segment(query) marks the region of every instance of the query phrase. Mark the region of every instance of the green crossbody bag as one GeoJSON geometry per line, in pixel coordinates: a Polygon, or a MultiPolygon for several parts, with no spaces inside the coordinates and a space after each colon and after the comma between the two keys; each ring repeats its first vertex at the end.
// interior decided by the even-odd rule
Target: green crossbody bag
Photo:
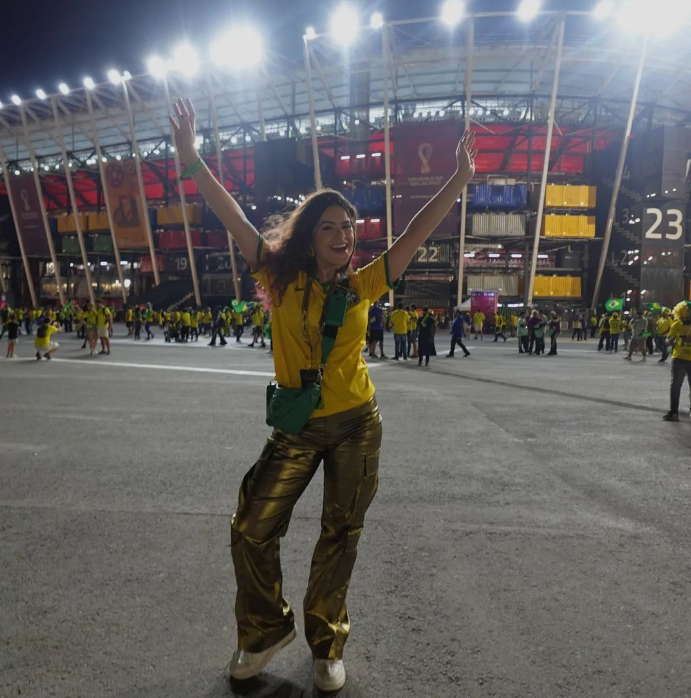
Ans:
{"type": "MultiPolygon", "coordinates": [[[[324,307],[320,324],[322,355],[316,381],[308,387],[296,389],[283,387],[272,381],[266,388],[266,421],[267,425],[289,434],[299,434],[321,401],[321,383],[328,358],[335,343],[338,330],[343,324],[347,307],[347,290],[332,283],[324,307]]],[[[306,288],[303,304],[303,334],[307,339],[306,320],[312,281],[311,278],[306,288]]]]}

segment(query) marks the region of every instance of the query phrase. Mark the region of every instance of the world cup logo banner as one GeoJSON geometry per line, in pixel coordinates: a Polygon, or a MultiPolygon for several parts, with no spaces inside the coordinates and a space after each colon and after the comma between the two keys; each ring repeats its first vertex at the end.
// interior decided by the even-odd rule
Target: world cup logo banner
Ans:
{"type": "Polygon", "coordinates": [[[17,232],[21,237],[25,252],[29,256],[49,256],[49,248],[42,219],[39,197],[33,174],[23,174],[11,179],[11,192],[12,202],[16,217],[17,232]]]}
{"type": "MultiPolygon", "coordinates": [[[[394,190],[394,234],[400,235],[417,212],[433,197],[456,170],[456,149],[460,135],[460,122],[453,120],[446,121],[401,125],[394,128],[395,163],[394,190]]],[[[432,238],[442,238],[451,237],[458,234],[458,218],[455,206],[433,233],[432,238]]]]}
{"type": "Polygon", "coordinates": [[[141,200],[134,158],[120,161],[112,161],[107,163],[105,170],[108,197],[112,213],[114,233],[119,248],[124,249],[147,248],[148,242],[144,216],[149,214],[141,200]]]}

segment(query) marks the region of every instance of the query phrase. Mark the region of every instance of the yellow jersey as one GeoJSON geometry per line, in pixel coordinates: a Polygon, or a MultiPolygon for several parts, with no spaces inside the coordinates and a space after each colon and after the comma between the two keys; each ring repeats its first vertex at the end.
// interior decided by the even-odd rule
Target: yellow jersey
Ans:
{"type": "MultiPolygon", "coordinates": [[[[45,325],[45,336],[40,338],[37,336],[34,341],[34,347],[38,349],[45,348],[49,346],[51,342],[51,338],[52,334],[60,331],[59,328],[55,327],[51,325],[45,325]]],[[[38,333],[42,328],[36,331],[38,335],[38,333]]]]}
{"type": "Polygon", "coordinates": [[[111,316],[110,312],[108,308],[103,307],[96,310],[97,323],[96,323],[98,327],[105,327],[109,324],[111,316]]]}
{"type": "Polygon", "coordinates": [[[404,309],[396,309],[391,315],[391,321],[394,334],[407,334],[411,320],[409,315],[404,309]]]}
{"type": "MultiPolygon", "coordinates": [[[[322,384],[322,405],[314,411],[313,417],[328,416],[358,407],[369,401],[375,395],[375,388],[370,379],[367,364],[361,352],[368,325],[368,315],[371,304],[394,286],[389,282],[388,257],[386,252],[370,264],[355,271],[347,278],[347,308],[343,326],[339,328],[336,343],[329,357],[322,384]]],[[[326,295],[325,287],[302,271],[289,285],[279,305],[274,303],[272,311],[272,332],[276,378],[282,387],[301,388],[300,370],[318,367],[321,357],[321,341],[319,335],[319,327],[326,295]],[[306,320],[307,340],[303,333],[302,305],[307,283],[311,284],[310,302],[306,320]]],[[[261,269],[252,275],[270,293],[271,281],[268,275],[261,269]]]]}
{"type": "Polygon", "coordinates": [[[674,343],[672,351],[672,358],[681,359],[691,362],[691,324],[686,324],[679,320],[675,320],[671,326],[669,334],[670,339],[674,339],[674,343]]]}

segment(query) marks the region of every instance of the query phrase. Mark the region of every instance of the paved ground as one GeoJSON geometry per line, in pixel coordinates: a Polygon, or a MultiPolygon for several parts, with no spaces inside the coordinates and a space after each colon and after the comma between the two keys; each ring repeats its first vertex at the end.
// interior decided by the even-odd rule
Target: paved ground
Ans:
{"type": "MultiPolygon", "coordinates": [[[[380,491],[369,513],[350,594],[353,629],[346,651],[348,678],[344,698],[444,697],[691,696],[691,568],[690,535],[691,425],[661,423],[667,400],[668,368],[650,361],[644,366],[596,353],[594,343],[564,344],[558,357],[519,357],[513,343],[499,344],[471,342],[471,359],[434,357],[430,369],[378,360],[372,372],[385,422],[380,491]]],[[[276,658],[260,681],[229,689],[222,672],[234,645],[233,603],[234,583],[229,551],[229,521],[241,477],[257,456],[268,431],[263,424],[264,387],[272,369],[265,352],[232,345],[224,349],[139,343],[117,338],[111,357],[89,358],[68,338],[53,362],[0,361],[0,696],[44,697],[203,698],[232,695],[298,697],[314,696],[309,652],[302,636],[276,658]]],[[[321,481],[318,476],[297,506],[282,552],[287,595],[299,610],[319,525],[321,481]]],[[[19,354],[31,358],[32,350],[20,342],[19,354]]]]}

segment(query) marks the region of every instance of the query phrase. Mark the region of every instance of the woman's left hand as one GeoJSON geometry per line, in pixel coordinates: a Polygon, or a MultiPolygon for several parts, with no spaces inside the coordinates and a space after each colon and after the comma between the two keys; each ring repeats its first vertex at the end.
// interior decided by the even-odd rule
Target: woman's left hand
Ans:
{"type": "Polygon", "coordinates": [[[467,130],[463,135],[457,147],[456,155],[457,159],[457,174],[468,181],[475,175],[475,160],[478,150],[474,148],[475,140],[475,132],[467,130]]]}

